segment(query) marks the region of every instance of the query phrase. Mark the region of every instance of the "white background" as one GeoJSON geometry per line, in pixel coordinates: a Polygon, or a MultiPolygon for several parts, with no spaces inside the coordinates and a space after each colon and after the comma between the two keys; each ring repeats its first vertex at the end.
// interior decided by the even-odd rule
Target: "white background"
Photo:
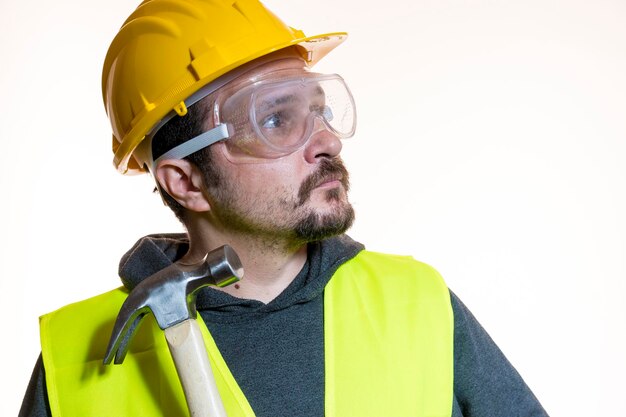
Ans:
{"type": "MultiPolygon", "coordinates": [[[[350,31],[350,39],[318,66],[323,71],[342,73],[353,90],[359,109],[358,135],[345,146],[344,157],[353,174],[352,198],[359,219],[350,234],[373,250],[409,254],[438,268],[519,370],[552,416],[626,416],[623,376],[626,372],[625,304],[626,198],[626,5],[622,0],[407,0],[388,2],[357,0],[272,0],[268,4],[288,23],[311,34],[340,30],[350,31]]],[[[112,168],[109,129],[101,101],[100,68],[110,41],[136,3],[132,0],[27,2],[2,0],[0,11],[0,181],[2,194],[0,206],[0,315],[2,319],[0,416],[16,415],[38,352],[38,315],[119,285],[116,263],[123,252],[143,234],[181,229],[154,194],[148,177],[122,177],[112,168]]]]}

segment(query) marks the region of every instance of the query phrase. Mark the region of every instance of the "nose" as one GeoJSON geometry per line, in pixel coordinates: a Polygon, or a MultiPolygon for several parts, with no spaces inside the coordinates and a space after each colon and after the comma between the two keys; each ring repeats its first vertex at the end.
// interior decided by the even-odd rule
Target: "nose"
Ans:
{"type": "Polygon", "coordinates": [[[311,163],[315,163],[321,158],[332,158],[338,156],[342,149],[342,143],[339,137],[332,132],[326,125],[321,117],[316,117],[313,122],[314,123],[311,135],[305,146],[305,150],[304,155],[307,162],[311,163]]]}

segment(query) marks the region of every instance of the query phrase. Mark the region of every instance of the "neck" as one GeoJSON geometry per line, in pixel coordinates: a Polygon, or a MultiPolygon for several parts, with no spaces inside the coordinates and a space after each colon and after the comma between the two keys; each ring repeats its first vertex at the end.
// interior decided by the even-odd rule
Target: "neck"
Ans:
{"type": "Polygon", "coordinates": [[[234,285],[218,289],[239,298],[258,300],[267,303],[277,297],[294,279],[303,267],[307,257],[307,248],[306,244],[295,245],[275,239],[270,240],[262,237],[241,234],[225,233],[221,231],[193,228],[189,228],[189,235],[190,243],[189,250],[180,261],[186,263],[193,263],[198,262],[209,252],[225,244],[230,245],[240,257],[244,270],[244,276],[242,280],[234,285]]]}

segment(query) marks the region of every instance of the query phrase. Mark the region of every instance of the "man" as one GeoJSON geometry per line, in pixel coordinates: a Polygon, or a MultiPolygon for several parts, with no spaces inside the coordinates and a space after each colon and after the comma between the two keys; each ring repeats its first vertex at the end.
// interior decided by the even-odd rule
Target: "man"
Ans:
{"type": "MultiPolygon", "coordinates": [[[[202,290],[196,305],[212,339],[205,341],[214,354],[221,395],[227,397],[226,410],[230,416],[545,416],[545,412],[522,380],[465,307],[445,286],[435,270],[410,258],[371,253],[343,233],[351,226],[355,214],[348,200],[348,173],[340,158],[342,139],[353,136],[357,121],[354,102],[345,82],[338,75],[314,73],[310,67],[346,38],[343,33],[307,37],[301,32],[288,27],[256,1],[147,0],[131,15],[112,43],[104,65],[103,94],[114,135],[115,164],[121,172],[149,170],[164,200],[188,230],[186,235],[152,235],[141,239],[120,262],[120,275],[127,289],[174,262],[194,264],[215,248],[229,243],[239,255],[245,268],[245,279],[232,287],[202,290]]],[[[162,371],[168,360],[159,352],[157,335],[148,332],[138,335],[124,365],[103,369],[101,361],[122,292],[118,290],[61,309],[42,318],[42,356],[35,368],[20,415],[26,416],[69,415],[107,416],[130,415],[185,415],[178,385],[162,371]]]]}

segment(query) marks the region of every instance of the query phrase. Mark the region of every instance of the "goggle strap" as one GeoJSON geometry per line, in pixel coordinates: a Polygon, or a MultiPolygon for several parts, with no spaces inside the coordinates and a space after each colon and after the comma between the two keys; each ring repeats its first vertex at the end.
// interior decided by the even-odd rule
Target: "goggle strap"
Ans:
{"type": "Polygon", "coordinates": [[[227,124],[221,124],[193,138],[188,140],[173,148],[155,160],[153,164],[153,173],[159,161],[169,159],[182,159],[191,154],[222,140],[230,137],[227,124]]]}

